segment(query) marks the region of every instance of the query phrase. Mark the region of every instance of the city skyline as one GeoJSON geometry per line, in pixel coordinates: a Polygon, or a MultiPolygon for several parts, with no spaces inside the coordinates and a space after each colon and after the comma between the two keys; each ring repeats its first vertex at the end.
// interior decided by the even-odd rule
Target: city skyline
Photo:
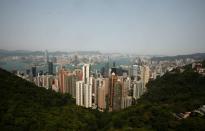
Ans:
{"type": "Polygon", "coordinates": [[[50,51],[71,51],[82,50],[86,51],[95,50],[103,52],[117,52],[143,54],[155,54],[172,55],[197,53],[205,51],[205,47],[204,43],[205,39],[205,13],[205,1],[201,0],[161,1],[163,0],[149,1],[105,1],[53,1],[28,1],[22,0],[20,1],[0,1],[0,41],[1,49],[14,50],[43,50],[47,49],[50,51]]]}

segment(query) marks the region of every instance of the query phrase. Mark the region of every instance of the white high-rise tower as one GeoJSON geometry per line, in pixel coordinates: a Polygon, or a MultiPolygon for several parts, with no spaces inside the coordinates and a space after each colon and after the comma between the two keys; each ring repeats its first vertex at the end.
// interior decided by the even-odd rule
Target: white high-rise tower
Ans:
{"type": "Polygon", "coordinates": [[[76,82],[76,104],[78,105],[88,107],[86,108],[92,107],[92,78],[90,76],[90,66],[89,64],[85,64],[82,68],[83,72],[83,76],[82,81],[80,81],[76,82]]]}
{"type": "Polygon", "coordinates": [[[85,84],[89,84],[90,70],[90,65],[88,64],[84,64],[83,69],[83,81],[85,84]]]}

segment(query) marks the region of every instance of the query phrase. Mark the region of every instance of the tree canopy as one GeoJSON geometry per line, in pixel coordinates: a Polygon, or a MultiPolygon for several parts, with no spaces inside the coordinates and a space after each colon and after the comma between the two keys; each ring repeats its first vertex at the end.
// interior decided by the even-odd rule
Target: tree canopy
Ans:
{"type": "Polygon", "coordinates": [[[67,130],[142,130],[140,131],[149,130],[182,130],[186,131],[191,130],[205,130],[205,116],[192,116],[186,119],[178,120],[172,114],[194,110],[205,104],[205,77],[195,72],[189,68],[185,68],[185,71],[181,73],[177,71],[170,72],[161,77],[149,82],[147,86],[149,91],[139,99],[137,104],[121,111],[113,112],[100,112],[96,110],[88,109],[75,105],[75,100],[68,94],[62,94],[36,86],[34,84],[24,80],[4,70],[0,69],[0,129],[3,130],[67,130]]]}

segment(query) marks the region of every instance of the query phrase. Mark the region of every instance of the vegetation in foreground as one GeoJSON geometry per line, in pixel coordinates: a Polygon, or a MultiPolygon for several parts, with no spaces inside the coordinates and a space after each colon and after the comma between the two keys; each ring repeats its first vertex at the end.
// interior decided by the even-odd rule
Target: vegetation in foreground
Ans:
{"type": "Polygon", "coordinates": [[[118,112],[114,112],[110,113],[106,112],[102,113],[96,110],[86,109],[82,107],[76,106],[74,101],[69,94],[62,95],[51,90],[47,90],[43,88],[37,87],[33,84],[22,79],[4,70],[0,69],[0,123],[0,129],[3,130],[57,130],[164,130],[182,130],[186,131],[191,130],[205,130],[205,116],[191,116],[185,119],[177,120],[172,114],[194,110],[205,104],[205,77],[193,71],[190,67],[186,67],[183,73],[177,70],[166,74],[162,77],[148,83],[148,92],[139,100],[138,104],[118,112]]]}

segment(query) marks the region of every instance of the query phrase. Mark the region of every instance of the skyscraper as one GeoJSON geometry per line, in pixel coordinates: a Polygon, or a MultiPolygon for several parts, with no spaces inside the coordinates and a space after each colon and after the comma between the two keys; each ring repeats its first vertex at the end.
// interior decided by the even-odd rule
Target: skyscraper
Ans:
{"type": "Polygon", "coordinates": [[[83,95],[84,89],[84,85],[83,81],[77,81],[76,84],[76,104],[82,106],[84,106],[84,100],[83,95]]]}
{"type": "Polygon", "coordinates": [[[97,79],[99,80],[99,85],[96,95],[97,93],[97,101],[98,109],[101,111],[105,110],[107,106],[108,102],[107,104],[106,98],[108,94],[109,80],[108,78],[101,78],[97,79]]]}
{"type": "Polygon", "coordinates": [[[48,74],[51,75],[53,74],[53,62],[48,62],[48,74]]]}
{"type": "Polygon", "coordinates": [[[89,84],[84,84],[83,97],[84,95],[84,105],[86,108],[91,107],[92,107],[92,86],[89,84]]]}
{"type": "Polygon", "coordinates": [[[84,84],[88,84],[89,83],[90,71],[90,65],[88,64],[84,64],[82,68],[83,70],[83,80],[84,84]]]}
{"type": "Polygon", "coordinates": [[[133,98],[137,100],[138,99],[139,99],[142,94],[143,96],[144,90],[142,81],[135,81],[133,89],[133,98]]]}
{"type": "Polygon", "coordinates": [[[113,104],[112,111],[120,110],[121,109],[122,97],[122,84],[119,79],[115,84],[114,86],[113,95],[113,104]]]}
{"type": "Polygon", "coordinates": [[[37,75],[36,66],[33,66],[32,69],[32,77],[36,77],[37,75]]]}
{"type": "Polygon", "coordinates": [[[45,58],[45,63],[48,63],[49,61],[48,51],[46,49],[45,52],[45,56],[44,60],[45,58]]]}
{"type": "Polygon", "coordinates": [[[134,64],[132,67],[132,75],[133,77],[137,77],[138,73],[138,67],[139,69],[138,65],[134,64]]]}
{"type": "Polygon", "coordinates": [[[26,75],[30,75],[30,69],[26,69],[26,75]]]}
{"type": "Polygon", "coordinates": [[[150,77],[150,70],[149,66],[145,65],[143,67],[143,74],[142,72],[143,76],[142,77],[145,90],[146,90],[146,85],[149,81],[150,77]]]}
{"type": "Polygon", "coordinates": [[[70,74],[72,73],[68,71],[63,68],[61,69],[60,69],[58,74],[59,82],[59,91],[62,93],[68,93],[65,85],[65,80],[66,76],[72,75],[70,74]]]}
{"type": "Polygon", "coordinates": [[[131,80],[128,76],[127,78],[123,79],[122,94],[122,101],[121,108],[123,109],[128,107],[131,106],[132,102],[130,91],[131,91],[131,80]]]}
{"type": "Polygon", "coordinates": [[[80,81],[76,82],[76,104],[87,107],[88,109],[88,107],[92,107],[92,93],[93,79],[94,78],[90,77],[90,65],[88,64],[86,64],[82,67],[83,73],[82,81],[80,81]]]}
{"type": "Polygon", "coordinates": [[[114,72],[111,74],[109,85],[110,83],[109,90],[109,111],[112,111],[113,107],[113,102],[114,92],[114,88],[117,81],[117,77],[114,72]]]}

